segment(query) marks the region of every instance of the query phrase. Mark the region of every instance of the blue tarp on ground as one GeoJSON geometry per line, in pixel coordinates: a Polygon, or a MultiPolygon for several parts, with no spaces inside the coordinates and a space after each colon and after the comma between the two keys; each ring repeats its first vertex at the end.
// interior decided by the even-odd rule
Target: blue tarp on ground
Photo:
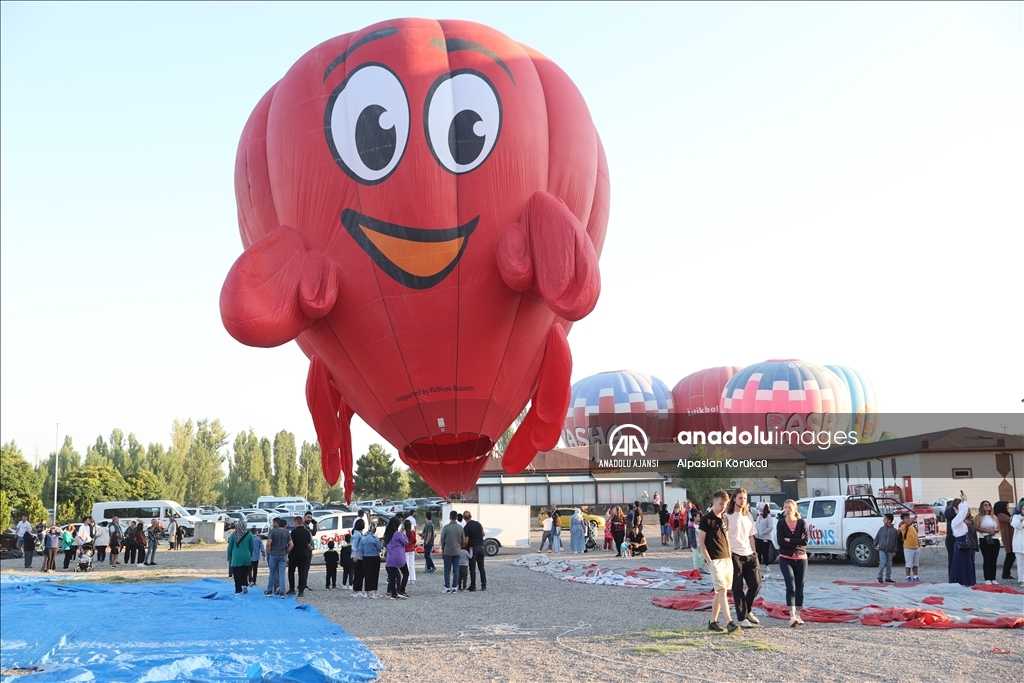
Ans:
{"type": "Polygon", "coordinates": [[[212,578],[183,584],[109,584],[85,583],[59,584],[47,581],[17,581],[6,575],[0,583],[0,668],[6,670],[39,667],[43,672],[22,676],[2,676],[0,683],[50,683],[76,681],[157,683],[163,681],[191,681],[197,683],[235,683],[241,681],[268,683],[346,683],[375,680],[383,667],[372,652],[338,626],[329,622],[313,606],[297,605],[295,599],[266,598],[260,590],[235,596],[233,585],[212,578]]]}

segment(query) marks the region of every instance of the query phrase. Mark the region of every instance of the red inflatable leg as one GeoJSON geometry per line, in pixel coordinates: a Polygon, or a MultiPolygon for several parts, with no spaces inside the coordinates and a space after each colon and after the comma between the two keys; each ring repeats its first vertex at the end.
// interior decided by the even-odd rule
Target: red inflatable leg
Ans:
{"type": "Polygon", "coordinates": [[[312,356],[306,386],[306,397],[321,448],[321,459],[322,469],[326,480],[332,487],[336,484],[341,474],[345,475],[345,488],[346,500],[350,503],[353,487],[353,468],[350,423],[353,412],[342,399],[340,394],[331,382],[326,366],[318,356],[312,356]]]}

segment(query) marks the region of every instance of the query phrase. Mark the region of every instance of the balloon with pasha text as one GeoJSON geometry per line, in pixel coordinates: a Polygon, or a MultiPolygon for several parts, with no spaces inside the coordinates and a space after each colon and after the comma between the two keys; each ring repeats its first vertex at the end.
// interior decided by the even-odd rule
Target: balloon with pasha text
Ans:
{"type": "Polygon", "coordinates": [[[565,418],[562,439],[566,446],[572,447],[596,444],[609,444],[609,437],[616,428],[625,424],[632,424],[641,428],[651,442],[667,442],[672,440],[674,433],[673,396],[666,384],[656,377],[637,372],[624,370],[600,373],[581,379],[572,386],[570,402],[565,418]]]}
{"type": "Polygon", "coordinates": [[[722,393],[729,379],[741,369],[732,365],[701,370],[684,377],[673,387],[672,392],[676,416],[675,431],[722,431],[722,426],[719,405],[722,393]]]}
{"type": "Polygon", "coordinates": [[[248,346],[271,347],[295,340],[310,360],[305,393],[322,450],[324,475],[333,485],[343,473],[347,499],[352,495],[351,415],[357,414],[399,450],[400,458],[441,494],[471,491],[495,442],[530,400],[531,408],[501,459],[507,472],[521,472],[538,452],[556,445],[568,405],[571,358],[565,333],[595,307],[600,289],[598,261],[605,235],[609,206],[608,172],[602,146],[581,94],[563,71],[543,55],[486,26],[463,21],[390,20],[328,40],[302,56],[257,104],[243,131],[236,158],[235,185],[243,252],[229,271],[219,299],[223,323],[231,335],[248,346]]]}
{"type": "Polygon", "coordinates": [[[730,379],[723,390],[720,405],[722,423],[726,430],[735,428],[753,433],[755,426],[762,432],[792,431],[815,434],[824,431],[848,430],[850,425],[850,403],[849,392],[843,380],[830,370],[820,365],[798,360],[769,360],[743,368],[730,379]]]}

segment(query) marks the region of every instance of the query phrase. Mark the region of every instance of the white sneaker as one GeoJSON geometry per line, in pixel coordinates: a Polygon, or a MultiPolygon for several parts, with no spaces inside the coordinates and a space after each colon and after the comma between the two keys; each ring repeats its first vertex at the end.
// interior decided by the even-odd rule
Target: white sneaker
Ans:
{"type": "Polygon", "coordinates": [[[752,624],[746,619],[743,620],[739,622],[737,622],[739,626],[743,627],[744,628],[752,628],[752,624]]]}
{"type": "Polygon", "coordinates": [[[142,563],[138,563],[140,564],[136,564],[136,567],[141,567],[146,566],[142,563]]]}

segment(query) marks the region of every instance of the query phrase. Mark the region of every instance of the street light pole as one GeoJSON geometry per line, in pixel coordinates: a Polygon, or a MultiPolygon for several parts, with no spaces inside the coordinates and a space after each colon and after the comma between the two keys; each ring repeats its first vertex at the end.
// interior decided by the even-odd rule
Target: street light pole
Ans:
{"type": "Polygon", "coordinates": [[[59,420],[56,424],[55,443],[54,483],[53,514],[53,520],[52,524],[56,526],[57,520],[57,487],[59,463],[59,420]]]}

